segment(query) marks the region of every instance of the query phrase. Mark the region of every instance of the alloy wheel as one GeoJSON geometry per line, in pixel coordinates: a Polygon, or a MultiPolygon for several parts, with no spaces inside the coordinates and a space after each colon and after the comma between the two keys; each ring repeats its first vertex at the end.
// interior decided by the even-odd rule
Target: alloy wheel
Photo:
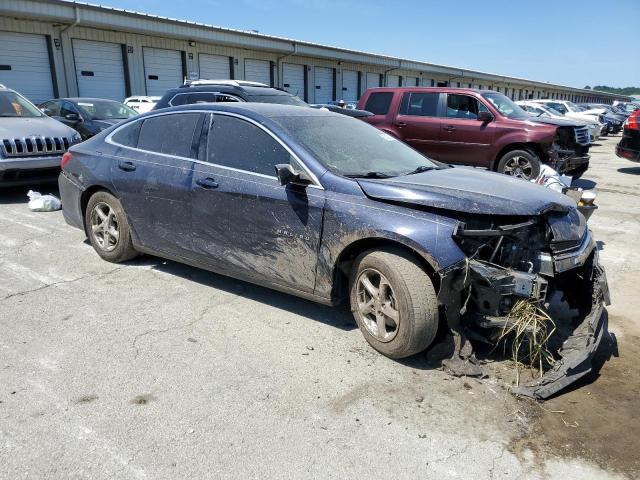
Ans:
{"type": "Polygon", "coordinates": [[[521,156],[515,156],[506,162],[503,173],[507,175],[513,176],[521,178],[528,180],[532,178],[533,171],[533,167],[528,159],[521,156]]]}
{"type": "Polygon", "coordinates": [[[388,342],[395,338],[399,330],[400,317],[395,295],[392,286],[385,276],[376,269],[369,268],[361,272],[357,280],[357,310],[361,320],[368,332],[377,340],[383,342],[388,342]]]}
{"type": "Polygon", "coordinates": [[[99,202],[94,207],[91,213],[90,221],[91,233],[95,242],[101,250],[108,252],[113,251],[117,246],[120,233],[116,215],[113,209],[106,202],[99,202]]]}

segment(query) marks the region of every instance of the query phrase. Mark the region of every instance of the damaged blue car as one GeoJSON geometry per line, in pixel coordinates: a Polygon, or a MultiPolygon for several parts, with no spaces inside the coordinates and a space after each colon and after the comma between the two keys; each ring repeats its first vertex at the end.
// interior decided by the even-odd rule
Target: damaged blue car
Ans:
{"type": "Polygon", "coordinates": [[[595,349],[608,334],[605,305],[609,302],[607,284],[593,237],[572,199],[541,186],[499,174],[468,168],[455,168],[431,160],[391,136],[363,122],[327,111],[285,105],[225,103],[176,107],[137,116],[71,148],[63,159],[59,183],[65,220],[71,225],[84,230],[98,255],[109,262],[123,262],[145,252],[331,305],[347,300],[362,334],[374,349],[395,360],[422,352],[432,344],[440,328],[453,334],[456,349],[446,365],[454,372],[474,361],[472,339],[495,343],[514,321],[513,308],[524,300],[549,313],[551,299],[560,296],[574,316],[554,326],[553,357],[544,376],[514,390],[520,394],[544,399],[589,372],[595,349]]]}

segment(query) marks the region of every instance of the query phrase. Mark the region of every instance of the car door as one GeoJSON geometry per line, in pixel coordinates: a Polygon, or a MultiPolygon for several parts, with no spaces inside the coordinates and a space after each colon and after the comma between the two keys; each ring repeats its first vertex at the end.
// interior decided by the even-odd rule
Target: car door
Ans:
{"type": "Polygon", "coordinates": [[[313,293],[324,205],[324,191],[318,187],[292,184],[281,186],[275,175],[275,165],[297,161],[288,149],[262,127],[246,118],[224,113],[216,113],[209,118],[206,163],[197,165],[192,179],[192,224],[194,253],[215,269],[236,276],[248,278],[262,283],[266,282],[306,292],[313,293]]]}
{"type": "Polygon", "coordinates": [[[490,112],[483,103],[471,95],[447,93],[446,98],[444,117],[441,124],[441,149],[439,160],[451,163],[479,166],[489,166],[492,160],[491,155],[491,147],[495,133],[495,122],[485,122],[478,120],[478,112],[483,111],[490,112]]]}
{"type": "Polygon", "coordinates": [[[90,137],[94,134],[90,129],[90,119],[84,119],[79,110],[73,103],[64,100],[60,102],[60,116],[55,118],[58,120],[79,132],[82,138],[86,139],[90,137]]]}
{"type": "Polygon", "coordinates": [[[441,119],[439,114],[441,94],[437,92],[404,92],[399,112],[395,120],[396,131],[401,139],[417,150],[434,159],[439,159],[441,147],[440,137],[441,119]]]}
{"type": "Polygon", "coordinates": [[[205,114],[198,112],[179,112],[147,117],[115,131],[109,141],[118,147],[112,157],[111,172],[112,180],[129,220],[140,243],[145,247],[156,252],[189,258],[191,251],[191,184],[194,162],[197,157],[205,114]]]}

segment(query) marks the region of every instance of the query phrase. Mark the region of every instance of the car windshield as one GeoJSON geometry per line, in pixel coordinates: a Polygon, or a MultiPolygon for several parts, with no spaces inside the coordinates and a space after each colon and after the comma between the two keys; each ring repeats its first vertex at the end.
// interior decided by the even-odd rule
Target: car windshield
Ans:
{"type": "Polygon", "coordinates": [[[497,93],[486,93],[482,94],[483,98],[489,101],[498,112],[508,118],[513,119],[526,119],[530,117],[525,110],[524,110],[510,99],[504,95],[496,92],[497,93]]]}
{"type": "Polygon", "coordinates": [[[125,119],[139,114],[136,111],[125,105],[115,101],[97,100],[83,100],[76,103],[83,116],[93,120],[125,119]]]}
{"type": "Polygon", "coordinates": [[[395,138],[362,121],[336,114],[336,116],[294,116],[274,118],[295,140],[307,149],[323,164],[331,171],[340,175],[352,177],[373,177],[383,178],[409,174],[442,167],[441,165],[429,159],[395,138]]]}
{"type": "Polygon", "coordinates": [[[551,107],[546,106],[542,107],[540,107],[548,113],[552,115],[559,116],[563,116],[563,113],[551,107]]]}
{"type": "Polygon", "coordinates": [[[41,117],[44,115],[36,107],[25,98],[13,91],[4,91],[0,93],[0,117],[41,117]]]}
{"type": "Polygon", "coordinates": [[[249,97],[249,102],[266,103],[281,104],[285,105],[302,106],[308,106],[308,104],[296,96],[290,95],[253,95],[249,97]]]}
{"type": "Polygon", "coordinates": [[[565,102],[565,104],[570,111],[577,112],[581,111],[579,107],[575,104],[572,102],[565,102]]]}

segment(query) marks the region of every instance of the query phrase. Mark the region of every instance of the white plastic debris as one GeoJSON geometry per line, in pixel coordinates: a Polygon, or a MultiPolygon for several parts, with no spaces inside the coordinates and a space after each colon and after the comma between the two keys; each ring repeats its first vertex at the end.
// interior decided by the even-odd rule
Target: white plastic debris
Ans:
{"type": "Polygon", "coordinates": [[[56,197],[50,194],[42,195],[41,193],[30,190],[27,194],[29,198],[28,206],[31,211],[40,212],[46,212],[55,211],[61,209],[61,201],[56,197]]]}
{"type": "Polygon", "coordinates": [[[571,186],[572,180],[571,176],[559,174],[556,170],[545,164],[541,164],[540,173],[536,178],[531,180],[534,183],[546,186],[554,190],[562,193],[564,189],[571,186]]]}

